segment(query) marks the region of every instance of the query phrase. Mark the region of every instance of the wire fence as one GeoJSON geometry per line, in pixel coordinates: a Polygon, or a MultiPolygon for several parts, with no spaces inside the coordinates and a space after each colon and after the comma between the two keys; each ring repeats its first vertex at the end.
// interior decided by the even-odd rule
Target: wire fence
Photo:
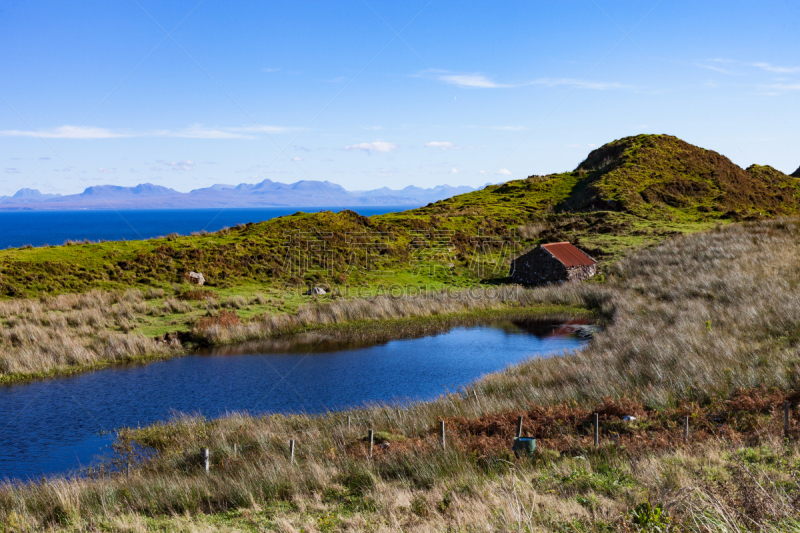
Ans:
{"type": "MultiPolygon", "coordinates": [[[[726,438],[726,429],[747,421],[743,418],[766,414],[772,422],[775,417],[782,419],[782,437],[789,439],[798,436],[797,412],[798,402],[783,401],[782,410],[779,405],[763,406],[759,408],[722,410],[708,413],[688,413],[659,419],[657,428],[643,429],[637,425],[637,418],[632,416],[621,417],[595,411],[589,416],[568,415],[564,416],[547,415],[528,420],[535,427],[530,438],[544,440],[569,437],[581,439],[592,437],[594,447],[624,445],[626,437],[631,440],[640,439],[650,431],[654,433],[665,429],[673,442],[690,445],[695,431],[706,432],[718,438],[726,438]]],[[[271,432],[258,443],[246,442],[229,442],[213,447],[199,447],[183,450],[184,463],[189,469],[197,468],[213,473],[215,462],[244,458],[251,454],[265,451],[265,441],[272,452],[285,456],[287,463],[296,464],[297,456],[310,453],[302,444],[318,441],[321,435],[336,436],[344,443],[358,443],[365,448],[365,458],[372,461],[375,450],[389,447],[382,437],[397,419],[415,421],[414,412],[406,406],[394,409],[385,409],[372,416],[332,413],[318,419],[313,427],[301,428],[287,432],[271,432]]],[[[155,454],[149,449],[129,445],[121,447],[113,460],[90,471],[90,476],[131,475],[131,469],[152,459],[155,454]]],[[[466,436],[451,420],[440,419],[434,427],[424,422],[412,423],[412,431],[402,437],[428,439],[443,452],[466,436]]],[[[513,439],[525,437],[526,416],[519,414],[513,436],[508,437],[509,445],[513,444],[513,439]]],[[[771,427],[763,426],[759,430],[762,435],[775,433],[775,423],[771,427]]],[[[466,394],[466,398],[479,402],[477,394],[466,394]]]]}

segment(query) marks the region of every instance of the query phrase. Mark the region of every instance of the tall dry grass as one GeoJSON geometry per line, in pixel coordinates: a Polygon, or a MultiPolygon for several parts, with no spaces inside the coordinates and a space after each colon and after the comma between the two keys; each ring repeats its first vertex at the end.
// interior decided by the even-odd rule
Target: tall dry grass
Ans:
{"type": "MultiPolygon", "coordinates": [[[[180,346],[176,339],[166,342],[129,332],[134,327],[135,313],[143,314],[149,310],[141,292],[137,290],[129,290],[123,293],[96,291],[80,294],[68,294],[40,300],[12,300],[0,302],[0,320],[6,321],[4,326],[0,321],[0,374],[34,374],[111,362],[123,361],[142,356],[163,356],[179,352],[180,346]]],[[[173,300],[178,309],[185,309],[186,303],[173,300]]]]}

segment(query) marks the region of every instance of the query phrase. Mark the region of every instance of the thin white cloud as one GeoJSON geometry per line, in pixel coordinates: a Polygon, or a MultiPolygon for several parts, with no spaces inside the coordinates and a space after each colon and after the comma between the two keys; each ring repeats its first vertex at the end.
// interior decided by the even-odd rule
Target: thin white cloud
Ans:
{"type": "Polygon", "coordinates": [[[541,78],[528,83],[525,85],[535,85],[551,87],[566,85],[584,89],[599,90],[620,89],[628,87],[625,85],[613,82],[595,82],[583,80],[579,80],[568,78],[541,78]]]}
{"type": "Polygon", "coordinates": [[[161,137],[207,139],[254,139],[261,135],[286,133],[300,130],[300,128],[268,125],[257,125],[242,127],[208,127],[198,124],[194,124],[186,128],[175,130],[159,130],[139,132],[115,131],[110,129],[90,126],[77,126],[66,125],[54,128],[33,131],[29,130],[0,130],[0,136],[15,137],[88,139],[106,139],[140,137],[161,137]]]}
{"type": "Polygon", "coordinates": [[[449,172],[451,174],[458,174],[458,170],[456,168],[452,168],[449,172]]]}
{"type": "Polygon", "coordinates": [[[735,74],[729,70],[719,67],[715,65],[711,65],[700,63],[693,64],[698,67],[713,71],[719,73],[729,75],[735,74]]]}
{"type": "Polygon", "coordinates": [[[38,158],[40,160],[48,160],[52,159],[49,157],[43,156],[38,158]]]}
{"type": "Polygon", "coordinates": [[[438,79],[447,83],[463,87],[478,88],[505,88],[512,87],[512,85],[502,84],[496,82],[484,75],[480,74],[449,74],[445,75],[440,75],[438,79]]]}
{"type": "MultiPolygon", "coordinates": [[[[756,62],[749,62],[720,58],[714,58],[705,61],[708,62],[727,65],[738,65],[747,67],[756,68],[769,72],[787,74],[800,72],[800,67],[776,65],[771,63],[762,61],[756,62]]],[[[733,74],[730,71],[704,63],[700,63],[695,65],[697,66],[726,74],[733,74]]]]}
{"type": "Polygon", "coordinates": [[[525,129],[525,127],[523,126],[490,126],[490,129],[496,130],[511,131],[520,131],[525,129]]]}
{"type": "Polygon", "coordinates": [[[195,164],[193,160],[185,160],[177,162],[175,161],[168,162],[163,160],[158,160],[157,162],[163,165],[168,166],[174,171],[192,171],[195,164]]]}
{"type": "Polygon", "coordinates": [[[431,148],[435,148],[443,150],[459,149],[461,148],[451,142],[443,141],[434,141],[426,143],[425,142],[425,146],[431,148]]]}
{"type": "Polygon", "coordinates": [[[382,130],[385,128],[382,126],[378,125],[376,126],[362,126],[362,129],[372,131],[382,130]]]}
{"type": "Polygon", "coordinates": [[[755,63],[751,63],[750,65],[757,68],[771,72],[782,73],[795,73],[800,72],[800,67],[789,67],[773,65],[769,63],[763,62],[757,62],[755,63]]]}
{"type": "Polygon", "coordinates": [[[59,127],[50,129],[33,131],[29,130],[0,130],[0,136],[23,137],[46,138],[96,139],[103,139],[127,137],[133,136],[129,134],[113,132],[109,129],[96,127],[76,126],[65,125],[59,127]]]}
{"type": "Polygon", "coordinates": [[[565,85],[586,89],[599,90],[617,89],[628,88],[624,84],[613,82],[601,82],[563,78],[541,78],[530,81],[515,84],[501,83],[481,73],[460,74],[436,69],[429,69],[416,76],[428,76],[432,75],[437,79],[446,83],[462,87],[490,89],[495,88],[510,88],[535,85],[550,87],[565,85]]]}
{"type": "Polygon", "coordinates": [[[280,71],[282,69],[278,68],[265,68],[261,70],[264,72],[268,72],[268,73],[280,71]]]}
{"type": "Polygon", "coordinates": [[[22,172],[18,169],[14,167],[6,167],[4,170],[5,173],[19,173],[22,172]]]}
{"type": "Polygon", "coordinates": [[[512,174],[509,170],[504,168],[497,171],[496,174],[502,175],[506,175],[507,176],[512,174]]]}
{"type": "Polygon", "coordinates": [[[291,160],[297,162],[303,161],[303,158],[299,157],[292,157],[291,160]]]}
{"type": "Polygon", "coordinates": [[[297,130],[297,128],[291,128],[278,126],[264,125],[258,125],[238,127],[212,128],[201,126],[203,125],[195,124],[187,128],[179,130],[163,130],[156,133],[157,136],[180,138],[213,139],[256,139],[259,135],[270,134],[279,134],[297,130]]]}
{"type": "Polygon", "coordinates": [[[175,131],[169,130],[162,130],[155,132],[154,136],[178,138],[203,139],[250,139],[255,138],[251,135],[244,134],[230,129],[224,129],[208,128],[198,125],[194,125],[187,128],[175,131]]]}
{"type": "Polygon", "coordinates": [[[116,173],[116,168],[112,168],[110,169],[102,167],[101,167],[97,169],[98,172],[105,173],[116,173]]]}
{"type": "Polygon", "coordinates": [[[352,151],[365,151],[368,153],[388,153],[398,148],[397,144],[381,141],[375,141],[377,142],[355,144],[355,145],[346,146],[343,150],[352,151]]]}

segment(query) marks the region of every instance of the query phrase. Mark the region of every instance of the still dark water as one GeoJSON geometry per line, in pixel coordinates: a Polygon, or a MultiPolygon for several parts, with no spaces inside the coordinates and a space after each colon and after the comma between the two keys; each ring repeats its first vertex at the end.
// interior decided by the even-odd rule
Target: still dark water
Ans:
{"type": "Polygon", "coordinates": [[[203,230],[211,232],[241,223],[258,222],[303,211],[308,212],[352,210],[364,216],[369,216],[409,209],[401,206],[383,206],[377,207],[360,206],[356,207],[284,207],[268,208],[204,209],[114,210],[46,211],[0,211],[0,250],[29,244],[35,246],[63,244],[67,240],[137,240],[163,236],[174,232],[184,235],[203,230]]]}
{"type": "Polygon", "coordinates": [[[523,360],[578,349],[585,342],[570,334],[570,326],[552,323],[522,321],[457,328],[438,335],[365,346],[313,341],[305,344],[242,346],[137,366],[119,367],[75,376],[0,388],[0,479],[26,479],[67,472],[92,464],[107,447],[112,438],[99,433],[125,426],[143,425],[170,418],[176,412],[199,413],[212,418],[233,411],[256,413],[322,412],[370,403],[429,399],[467,384],[484,375],[523,360]]]}

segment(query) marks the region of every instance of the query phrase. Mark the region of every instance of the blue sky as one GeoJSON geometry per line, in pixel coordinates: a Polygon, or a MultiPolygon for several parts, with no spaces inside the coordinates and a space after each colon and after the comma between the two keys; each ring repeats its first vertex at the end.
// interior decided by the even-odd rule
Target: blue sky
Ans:
{"type": "Polygon", "coordinates": [[[172,1],[134,0],[69,2],[7,0],[0,5],[0,196],[24,187],[65,194],[103,183],[127,185],[149,182],[185,191],[217,183],[328,180],[352,189],[450,184],[471,186],[573,169],[594,148],[617,138],[640,133],[668,133],[726,155],[739,165],[768,164],[788,173],[800,166],[800,64],[796,41],[800,10],[793,1],[570,1],[484,2],[435,0],[303,2],[172,1]]]}

